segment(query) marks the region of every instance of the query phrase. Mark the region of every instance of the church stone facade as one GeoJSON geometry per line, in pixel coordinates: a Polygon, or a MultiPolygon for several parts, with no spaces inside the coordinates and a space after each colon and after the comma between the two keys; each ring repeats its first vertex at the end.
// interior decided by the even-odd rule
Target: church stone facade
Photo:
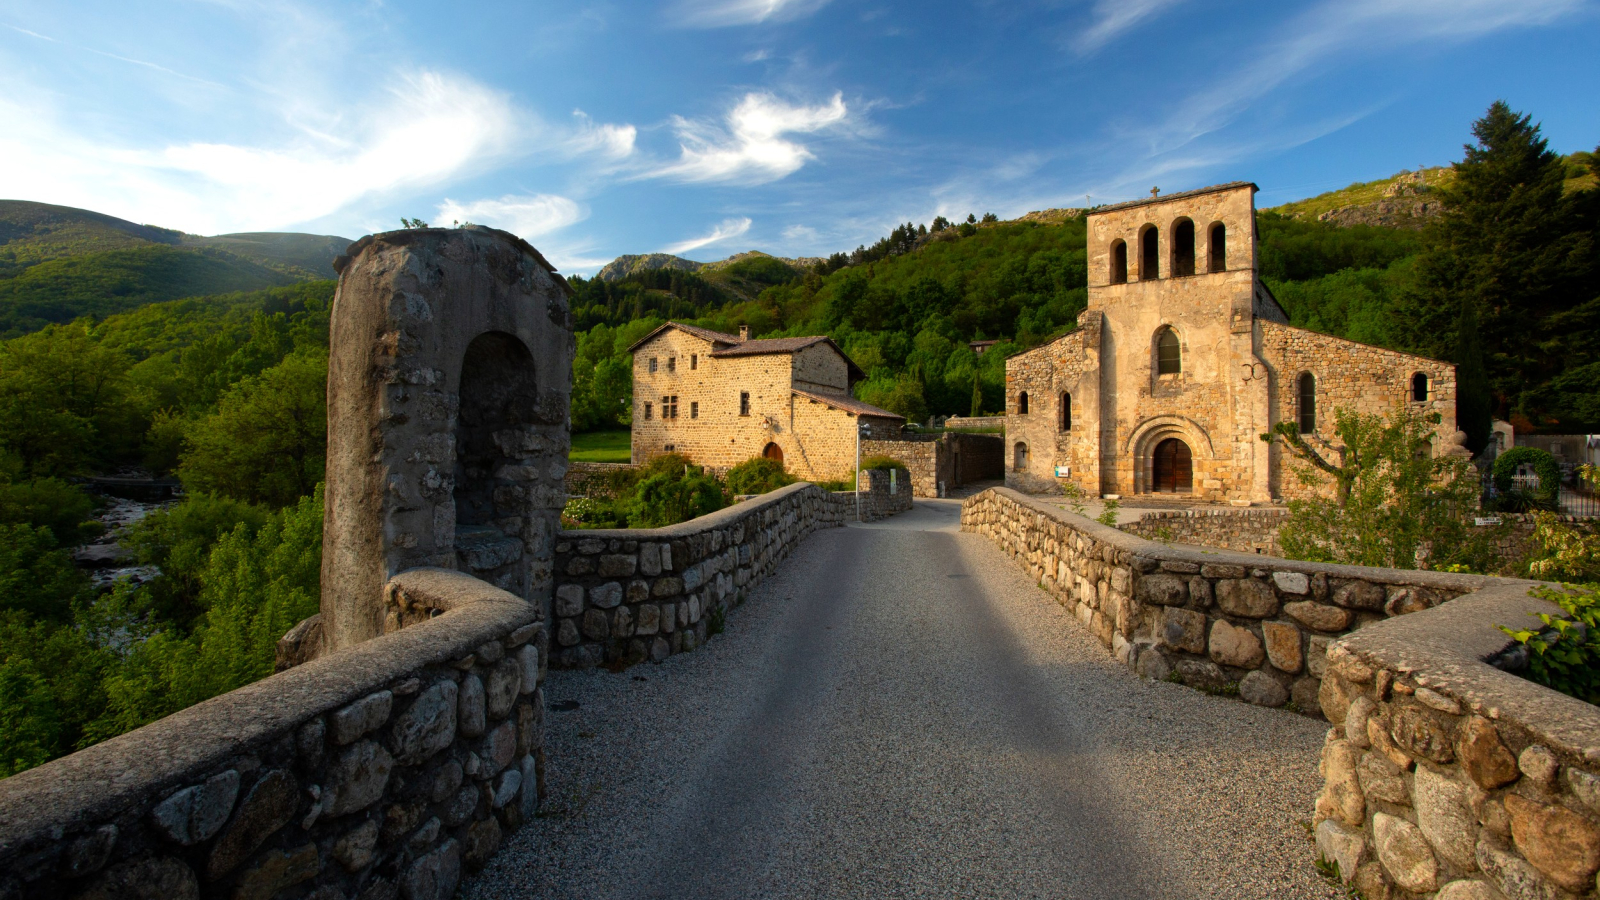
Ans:
{"type": "Polygon", "coordinates": [[[895,440],[904,425],[903,417],[852,398],[851,386],[865,375],[829,337],[821,336],[751,340],[746,330],[737,336],[669,321],[630,348],[633,355],[632,461],[639,465],[662,453],[678,452],[702,466],[724,469],[760,455],[779,460],[791,474],[808,481],[848,479],[855,467],[858,427],[867,425],[863,440],[895,440]]]}
{"type": "Polygon", "coordinates": [[[1088,215],[1088,304],[1075,331],[1007,360],[1007,484],[1026,490],[1048,490],[1070,482],[1091,494],[1170,496],[1175,499],[1243,505],[1268,503],[1307,495],[1280,446],[1259,440],[1277,421],[1296,421],[1311,444],[1328,450],[1335,408],[1382,415],[1402,404],[1441,415],[1434,439],[1435,452],[1444,452],[1456,430],[1454,365],[1296,328],[1258,275],[1253,183],[1238,182],[1098,209],[1088,215]]]}

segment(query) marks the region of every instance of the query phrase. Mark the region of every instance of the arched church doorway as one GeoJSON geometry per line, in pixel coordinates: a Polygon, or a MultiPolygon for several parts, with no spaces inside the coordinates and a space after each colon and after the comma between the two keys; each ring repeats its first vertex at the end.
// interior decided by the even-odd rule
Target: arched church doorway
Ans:
{"type": "Polygon", "coordinates": [[[1192,492],[1192,454],[1190,448],[1182,440],[1175,438],[1167,438],[1159,443],[1155,449],[1153,463],[1153,487],[1154,492],[1183,493],[1192,492]]]}
{"type": "Polygon", "coordinates": [[[762,453],[763,457],[778,462],[781,466],[784,461],[784,455],[782,449],[774,442],[769,442],[765,447],[762,453]]]}

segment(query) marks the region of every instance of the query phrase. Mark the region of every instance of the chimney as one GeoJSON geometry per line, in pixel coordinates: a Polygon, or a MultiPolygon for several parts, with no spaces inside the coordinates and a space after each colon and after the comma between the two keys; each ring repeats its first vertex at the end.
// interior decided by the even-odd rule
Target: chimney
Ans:
{"type": "Polygon", "coordinates": [[[749,340],[749,325],[741,325],[739,336],[741,343],[749,340]]]}

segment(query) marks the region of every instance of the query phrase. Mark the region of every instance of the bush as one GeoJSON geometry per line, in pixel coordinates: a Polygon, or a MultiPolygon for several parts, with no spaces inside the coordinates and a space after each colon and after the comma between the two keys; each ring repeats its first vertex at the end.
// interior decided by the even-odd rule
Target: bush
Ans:
{"type": "Polygon", "coordinates": [[[779,461],[763,457],[756,457],[732,467],[727,474],[726,482],[729,492],[736,495],[751,494],[763,494],[794,483],[796,479],[784,470],[783,464],[779,461]]]}
{"type": "Polygon", "coordinates": [[[1561,475],[1559,466],[1552,455],[1545,451],[1529,447],[1514,447],[1496,457],[1493,467],[1493,480],[1497,493],[1505,495],[1517,492],[1514,477],[1519,467],[1526,464],[1532,466],[1540,482],[1535,494],[1539,503],[1553,503],[1557,498],[1561,475]]]}
{"type": "Polygon", "coordinates": [[[49,529],[22,524],[0,525],[0,611],[20,611],[37,618],[61,621],[70,620],[75,601],[85,596],[90,582],[75,566],[68,550],[57,549],[57,542],[49,529]]]}
{"type": "Polygon", "coordinates": [[[58,478],[40,478],[13,484],[0,484],[0,524],[26,524],[49,529],[58,544],[70,546],[80,543],[103,531],[99,523],[88,521],[96,508],[96,500],[81,489],[58,478]]]}
{"type": "Polygon", "coordinates": [[[872,455],[863,459],[860,466],[861,470],[882,470],[897,469],[908,471],[906,464],[889,456],[881,455],[872,455]]]}
{"type": "Polygon", "coordinates": [[[629,526],[637,528],[664,527],[693,519],[728,506],[728,498],[721,482],[697,466],[687,465],[682,468],[649,475],[641,479],[633,497],[627,505],[629,526]]]}
{"type": "Polygon", "coordinates": [[[1537,615],[1545,626],[1542,630],[1500,628],[1526,651],[1528,659],[1528,675],[1537,683],[1593,704],[1600,704],[1600,585],[1577,586],[1568,585],[1565,590],[1542,589],[1534,592],[1536,596],[1556,603],[1570,615],[1571,619],[1542,614],[1537,615]]]}

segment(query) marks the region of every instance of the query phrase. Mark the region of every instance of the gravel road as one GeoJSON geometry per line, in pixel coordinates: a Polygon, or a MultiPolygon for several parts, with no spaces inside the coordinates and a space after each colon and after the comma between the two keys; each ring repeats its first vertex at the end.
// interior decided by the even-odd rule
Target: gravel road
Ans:
{"type": "Polygon", "coordinates": [[[1338,897],[1315,873],[1306,827],[1319,783],[1316,766],[1325,723],[1137,678],[985,538],[958,532],[958,501],[918,501],[914,511],[883,522],[817,532],[727,620],[727,631],[698,651],[624,671],[551,672],[547,685],[550,794],[541,817],[525,826],[463,891],[468,898],[1230,898],[1338,897]]]}

